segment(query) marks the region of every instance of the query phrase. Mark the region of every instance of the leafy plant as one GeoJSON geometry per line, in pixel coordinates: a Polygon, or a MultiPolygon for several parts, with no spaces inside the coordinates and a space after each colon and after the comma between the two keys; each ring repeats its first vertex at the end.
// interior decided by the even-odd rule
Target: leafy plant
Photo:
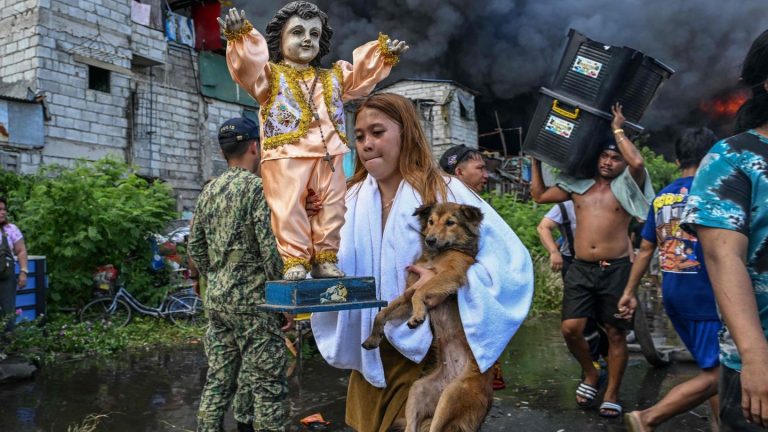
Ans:
{"type": "Polygon", "coordinates": [[[32,188],[38,180],[37,175],[20,174],[0,169],[0,196],[5,196],[8,200],[9,219],[12,221],[17,220],[19,215],[23,212],[24,204],[28,198],[32,188]]]}
{"type": "Polygon", "coordinates": [[[642,146],[640,150],[643,156],[646,168],[650,176],[654,191],[658,192],[664,187],[670,183],[675,179],[679,177],[680,172],[676,164],[666,161],[662,155],[658,155],[648,147],[642,146]]]}
{"type": "Polygon", "coordinates": [[[552,205],[539,205],[532,201],[522,202],[509,195],[486,194],[484,197],[500,215],[514,231],[528,250],[534,263],[534,298],[532,308],[532,313],[541,313],[559,310],[562,300],[562,284],[559,273],[552,272],[549,266],[549,258],[546,250],[540,242],[536,228],[543,217],[552,205]]]}
{"type": "Polygon", "coordinates": [[[108,323],[100,322],[78,322],[72,314],[54,314],[43,326],[38,320],[21,322],[12,333],[7,334],[8,342],[2,349],[7,353],[12,353],[40,363],[49,363],[63,356],[76,358],[91,355],[108,355],[128,349],[147,349],[162,345],[170,346],[199,341],[205,330],[205,324],[198,327],[178,327],[166,321],[151,317],[138,316],[133,318],[130,324],[124,327],[116,327],[108,323]]]}
{"type": "Polygon", "coordinates": [[[35,179],[16,222],[24,233],[29,253],[46,255],[49,275],[49,305],[56,307],[69,307],[82,305],[91,295],[92,273],[99,265],[110,264],[127,269],[128,276],[133,276],[131,291],[144,299],[157,291],[148,281],[150,245],[146,239],[150,233],[159,231],[176,215],[171,186],[158,181],[151,183],[138,176],[128,164],[107,158],[94,162],[78,161],[70,168],[55,165],[43,167],[35,179]]]}

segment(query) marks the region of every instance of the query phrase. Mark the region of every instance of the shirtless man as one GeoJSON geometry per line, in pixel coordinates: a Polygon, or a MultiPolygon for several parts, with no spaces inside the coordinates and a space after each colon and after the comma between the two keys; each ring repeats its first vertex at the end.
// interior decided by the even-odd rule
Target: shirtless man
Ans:
{"type": "Polygon", "coordinates": [[[617,404],[619,388],[628,357],[625,335],[627,323],[614,315],[618,312],[616,300],[620,299],[631,268],[628,252],[630,248],[627,232],[632,216],[626,211],[612,191],[612,182],[621,176],[630,175],[642,192],[647,175],[642,155],[621,129],[625,121],[621,105],[617,104],[611,108],[614,116],[611,124],[615,139],[607,142],[599,156],[594,183],[581,193],[571,192],[571,187],[563,184],[546,188],[542,179],[540,162],[534,159],[531,188],[531,195],[536,203],[555,203],[573,199],[579,227],[575,234],[575,258],[565,279],[561,329],[568,347],[583,369],[584,379],[577,389],[577,402],[581,407],[591,404],[598,391],[599,372],[593,365],[588,345],[583,336],[583,331],[588,317],[593,316],[605,327],[609,342],[608,365],[608,381],[603,403],[600,407],[600,415],[604,417],[617,417],[621,415],[621,406],[617,404]]]}

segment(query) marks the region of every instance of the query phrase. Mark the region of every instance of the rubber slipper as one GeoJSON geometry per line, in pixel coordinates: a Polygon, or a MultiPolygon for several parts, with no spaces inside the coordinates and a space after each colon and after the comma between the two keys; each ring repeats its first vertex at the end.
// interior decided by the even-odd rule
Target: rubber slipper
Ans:
{"type": "Polygon", "coordinates": [[[590,406],[596,397],[598,392],[597,388],[585,383],[584,381],[581,381],[577,387],[576,391],[576,395],[581,397],[586,400],[583,402],[576,401],[579,406],[584,407],[590,406]]]}
{"type": "Polygon", "coordinates": [[[622,414],[622,407],[618,404],[610,402],[605,401],[600,405],[599,410],[600,410],[599,415],[605,418],[619,418],[622,414]]]}
{"type": "Polygon", "coordinates": [[[637,411],[633,411],[625,414],[624,417],[624,422],[629,432],[646,432],[646,430],[643,426],[638,415],[637,416],[637,411]]]}

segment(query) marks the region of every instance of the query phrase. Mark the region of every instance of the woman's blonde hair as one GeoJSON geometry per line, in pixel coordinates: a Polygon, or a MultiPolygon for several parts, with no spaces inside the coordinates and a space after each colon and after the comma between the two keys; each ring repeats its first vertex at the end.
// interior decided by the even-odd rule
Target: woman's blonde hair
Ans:
{"type": "MultiPolygon", "coordinates": [[[[401,130],[401,148],[398,169],[403,178],[420,194],[424,203],[429,204],[435,203],[439,197],[445,202],[447,194],[445,181],[433,157],[420,123],[418,114],[412,102],[403,96],[391,93],[378,93],[365,98],[355,111],[355,122],[360,112],[364,109],[374,109],[380,111],[400,126],[401,130]]],[[[348,187],[363,182],[368,174],[359,156],[356,161],[354,173],[348,181],[348,187]]]]}

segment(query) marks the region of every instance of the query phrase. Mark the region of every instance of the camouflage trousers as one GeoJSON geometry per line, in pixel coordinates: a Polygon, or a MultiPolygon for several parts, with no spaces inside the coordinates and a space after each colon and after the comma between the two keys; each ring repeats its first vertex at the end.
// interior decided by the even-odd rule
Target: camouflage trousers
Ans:
{"type": "Polygon", "coordinates": [[[198,413],[198,432],[218,432],[223,430],[223,419],[234,396],[234,408],[236,420],[243,422],[251,422],[256,431],[283,431],[286,419],[284,401],[287,395],[287,384],[285,369],[287,360],[284,339],[279,329],[280,323],[278,315],[269,313],[253,314],[239,314],[208,310],[209,326],[204,338],[205,351],[208,361],[208,370],[198,413]]]}

